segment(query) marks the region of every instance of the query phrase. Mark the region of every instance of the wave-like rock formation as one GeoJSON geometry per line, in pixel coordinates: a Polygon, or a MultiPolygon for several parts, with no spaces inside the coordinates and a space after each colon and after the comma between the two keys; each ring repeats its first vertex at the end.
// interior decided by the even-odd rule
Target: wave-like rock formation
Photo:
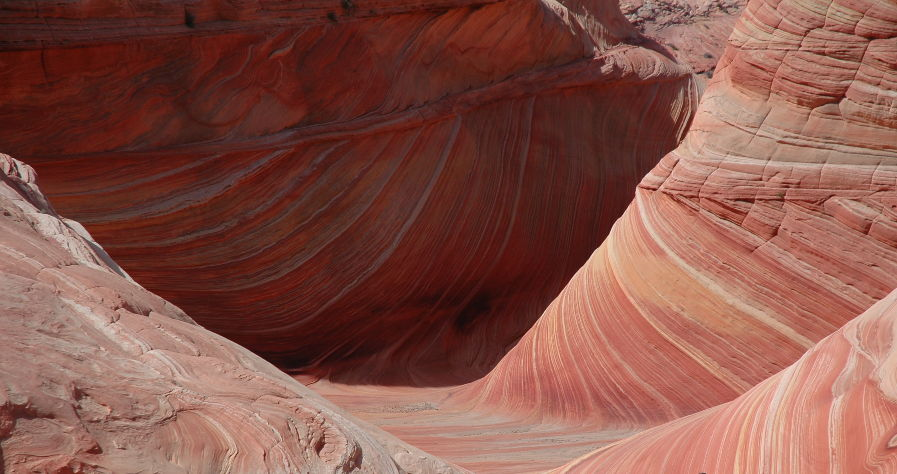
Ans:
{"type": "Polygon", "coordinates": [[[846,472],[897,472],[897,366],[897,295],[895,291],[838,331],[821,342],[794,364],[733,401],[647,431],[567,464],[558,472],[621,473],[648,472],[846,472]]]}
{"type": "Polygon", "coordinates": [[[58,217],[37,188],[33,169],[0,153],[0,391],[0,472],[453,472],[457,469],[350,416],[249,351],[200,327],[177,307],[137,285],[117,266],[76,222],[58,217]]]}
{"type": "Polygon", "coordinates": [[[894,471],[893,441],[897,398],[893,389],[895,295],[815,348],[795,366],[767,381],[819,342],[897,287],[897,100],[897,9],[892,2],[753,1],[739,24],[686,140],[644,179],[631,206],[602,245],[532,329],[486,378],[463,387],[427,393],[399,393],[371,387],[312,386],[357,414],[405,440],[477,472],[515,472],[548,469],[585,446],[599,448],[639,430],[683,417],[568,464],[563,470],[588,473],[879,472],[894,471]]]}
{"type": "Polygon", "coordinates": [[[274,1],[109,2],[3,2],[0,11],[0,148],[36,166],[44,189],[60,213],[80,221],[139,283],[183,308],[202,325],[286,367],[353,380],[442,384],[481,376],[525,332],[594,249],[629,203],[638,180],[681,140],[696,103],[696,86],[688,69],[675,63],[664,49],[638,35],[612,0],[274,1]]]}
{"type": "Polygon", "coordinates": [[[484,410],[507,410],[537,417],[590,420],[604,427],[651,426],[729,401],[796,361],[803,353],[897,287],[897,54],[897,2],[872,0],[754,0],[747,6],[683,144],[664,158],[640,184],[634,201],[606,240],[522,340],[487,377],[471,386],[463,395],[484,410]]]}

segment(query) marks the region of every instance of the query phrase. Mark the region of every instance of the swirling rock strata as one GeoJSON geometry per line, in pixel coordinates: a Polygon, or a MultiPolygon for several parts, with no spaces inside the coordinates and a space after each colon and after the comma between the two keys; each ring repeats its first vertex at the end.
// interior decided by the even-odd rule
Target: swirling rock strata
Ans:
{"type": "Polygon", "coordinates": [[[757,1],[748,4],[686,138],[641,182],[634,201],[604,242],[525,337],[487,377],[464,392],[469,400],[487,410],[504,409],[531,416],[593,421],[605,427],[650,426],[729,401],[798,359],[805,351],[897,287],[897,73],[897,3],[867,0],[757,1]]]}
{"type": "Polygon", "coordinates": [[[131,281],[76,222],[59,218],[36,188],[32,169],[4,155],[0,155],[0,376],[0,468],[5,472],[255,472],[454,472],[455,468],[356,420],[245,349],[198,326],[178,308],[131,281]]]}
{"type": "Polygon", "coordinates": [[[4,3],[0,10],[0,146],[37,167],[45,189],[60,212],[83,223],[135,280],[185,309],[203,325],[287,367],[349,380],[442,384],[481,376],[530,326],[603,237],[631,199],[635,183],[681,138],[697,99],[690,71],[669,59],[665,50],[640,38],[612,1],[430,1],[271,2],[145,2],[134,9],[114,1],[83,4],[4,3]]]}
{"type": "Polygon", "coordinates": [[[895,380],[897,357],[897,292],[893,292],[863,314],[818,344],[791,366],[755,387],[734,401],[655,428],[567,464],[558,472],[598,472],[607,473],[664,472],[897,472],[897,439],[894,428],[897,424],[897,386],[895,380]]]}

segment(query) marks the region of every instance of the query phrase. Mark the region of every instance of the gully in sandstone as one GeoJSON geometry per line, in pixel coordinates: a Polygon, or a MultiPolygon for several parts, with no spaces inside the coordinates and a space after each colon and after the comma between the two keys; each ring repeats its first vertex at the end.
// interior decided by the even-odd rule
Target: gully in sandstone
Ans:
{"type": "Polygon", "coordinates": [[[897,473],[897,397],[894,347],[897,274],[897,0],[241,0],[55,1],[10,0],[0,3],[0,152],[0,230],[0,472],[379,472],[897,473]]]}

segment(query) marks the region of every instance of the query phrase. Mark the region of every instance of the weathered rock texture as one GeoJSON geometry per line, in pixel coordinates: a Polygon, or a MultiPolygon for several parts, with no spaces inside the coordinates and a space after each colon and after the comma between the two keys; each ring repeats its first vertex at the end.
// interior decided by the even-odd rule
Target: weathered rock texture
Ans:
{"type": "Polygon", "coordinates": [[[205,326],[285,366],[349,380],[414,383],[446,383],[480,376],[524,333],[600,241],[630,201],[635,184],[682,137],[697,99],[694,79],[660,47],[640,37],[611,0],[467,1],[140,2],[138,6],[111,0],[86,3],[3,2],[0,13],[0,147],[38,168],[43,186],[59,211],[83,223],[135,280],[188,311],[205,326]]]}
{"type": "Polygon", "coordinates": [[[617,473],[650,472],[846,472],[897,472],[897,322],[897,295],[896,291],[821,342],[794,364],[731,402],[647,431],[566,465],[559,471],[617,473]]]}
{"type": "Polygon", "coordinates": [[[464,394],[484,410],[506,410],[532,416],[594,421],[604,427],[650,426],[729,401],[783,368],[897,286],[897,2],[873,0],[757,0],[748,5],[684,142],[658,164],[639,186],[635,200],[604,242],[529,332],[486,378],[474,384],[464,394]]]}
{"type": "Polygon", "coordinates": [[[452,472],[455,468],[352,418],[249,351],[198,326],[178,308],[138,286],[125,275],[77,223],[57,216],[37,189],[31,168],[0,154],[0,419],[0,470],[7,472],[272,472],[452,472]]]}
{"type": "Polygon", "coordinates": [[[747,0],[622,0],[620,5],[623,13],[636,27],[642,33],[668,47],[677,59],[690,65],[703,78],[712,76],[718,61],[724,51],[727,40],[747,0]]]}

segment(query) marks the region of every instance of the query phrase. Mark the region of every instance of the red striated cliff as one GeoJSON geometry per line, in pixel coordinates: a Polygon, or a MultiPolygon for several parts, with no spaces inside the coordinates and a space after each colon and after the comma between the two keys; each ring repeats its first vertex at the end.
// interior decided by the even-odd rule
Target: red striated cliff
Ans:
{"type": "Polygon", "coordinates": [[[634,185],[682,137],[697,99],[693,78],[660,47],[644,41],[610,1],[420,1],[271,2],[144,2],[132,7],[116,1],[67,4],[4,1],[0,17],[0,148],[27,160],[40,172],[43,187],[61,213],[81,221],[135,280],[182,307],[205,326],[287,367],[346,380],[438,384],[470,380],[484,373],[522,335],[599,242],[631,199],[634,185]]]}
{"type": "Polygon", "coordinates": [[[0,470],[7,472],[345,472],[456,472],[456,468],[357,420],[243,348],[200,327],[176,307],[132,282],[76,222],[59,218],[36,188],[32,169],[0,153],[0,381],[0,470]]]}
{"type": "Polygon", "coordinates": [[[727,402],[794,362],[805,351],[890,292],[897,284],[897,91],[897,3],[867,0],[763,1],[751,1],[737,26],[685,141],[642,180],[634,201],[604,242],[523,339],[487,377],[463,391],[464,398],[485,410],[504,410],[528,416],[591,421],[604,427],[649,426],[727,402]]]}
{"type": "Polygon", "coordinates": [[[600,472],[604,473],[669,472],[897,472],[897,439],[894,428],[897,423],[897,366],[897,295],[895,291],[832,335],[824,339],[794,364],[733,401],[658,427],[568,463],[558,472],[600,472]]]}

